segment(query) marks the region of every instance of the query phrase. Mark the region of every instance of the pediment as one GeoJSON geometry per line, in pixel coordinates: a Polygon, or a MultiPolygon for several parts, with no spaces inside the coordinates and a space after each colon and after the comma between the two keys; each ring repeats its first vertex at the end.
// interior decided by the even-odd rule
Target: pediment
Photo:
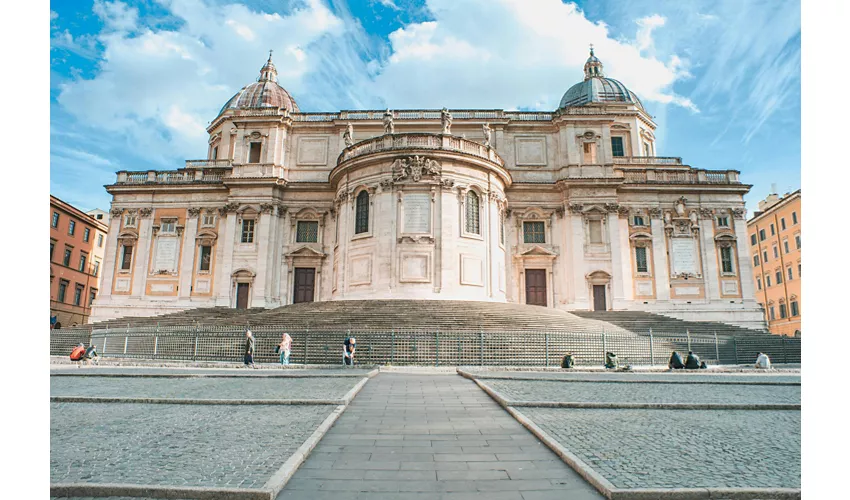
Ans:
{"type": "Polygon", "coordinates": [[[518,257],[522,258],[527,257],[545,257],[554,258],[558,256],[558,254],[540,246],[536,245],[528,249],[519,253],[518,257]]]}
{"type": "Polygon", "coordinates": [[[326,257],[326,254],[313,248],[309,246],[303,246],[284,255],[287,257],[301,257],[322,258],[326,257]]]}
{"type": "Polygon", "coordinates": [[[634,231],[629,237],[630,240],[645,239],[652,239],[652,237],[651,233],[644,231],[634,231]]]}
{"type": "Polygon", "coordinates": [[[736,241],[737,238],[731,233],[726,232],[718,234],[714,237],[715,241],[723,241],[732,242],[736,241]]]}

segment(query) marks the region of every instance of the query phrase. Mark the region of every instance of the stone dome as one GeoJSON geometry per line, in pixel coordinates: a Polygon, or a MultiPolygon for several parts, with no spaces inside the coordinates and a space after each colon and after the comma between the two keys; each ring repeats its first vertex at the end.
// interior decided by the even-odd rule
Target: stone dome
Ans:
{"type": "Polygon", "coordinates": [[[222,108],[219,115],[230,109],[238,109],[262,107],[277,108],[284,108],[291,112],[300,112],[297,104],[290,94],[277,83],[277,72],[272,60],[270,51],[269,59],[260,71],[260,75],[257,81],[244,87],[235,94],[222,108]]]}
{"type": "Polygon", "coordinates": [[[594,54],[592,47],[589,57],[584,66],[585,77],[583,81],[574,85],[565,93],[560,102],[559,109],[574,106],[581,106],[594,103],[631,103],[644,110],[642,103],[638,97],[623,84],[617,80],[605,77],[603,71],[603,64],[594,54]]]}

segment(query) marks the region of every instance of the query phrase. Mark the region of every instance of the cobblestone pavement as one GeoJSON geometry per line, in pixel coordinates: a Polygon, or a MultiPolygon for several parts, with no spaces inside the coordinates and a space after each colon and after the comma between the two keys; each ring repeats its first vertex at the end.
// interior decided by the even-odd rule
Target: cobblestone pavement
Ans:
{"type": "Polygon", "coordinates": [[[777,404],[800,404],[800,386],[736,385],[685,384],[681,383],[664,384],[608,383],[555,381],[485,379],[481,381],[509,400],[521,401],[598,402],[641,403],[777,404]]]}
{"type": "Polygon", "coordinates": [[[51,403],[50,456],[51,483],[67,483],[71,482],[149,484],[189,486],[260,488],[333,410],[332,406],[234,406],[55,403],[51,403]]]}
{"type": "Polygon", "coordinates": [[[352,377],[338,378],[163,378],[151,377],[147,378],[91,377],[51,377],[51,396],[125,397],[130,398],[187,398],[210,399],[341,399],[361,379],[352,377]]]}
{"type": "Polygon", "coordinates": [[[717,373],[696,374],[681,371],[652,373],[638,372],[597,372],[571,372],[555,371],[551,372],[543,371],[534,372],[522,371],[493,371],[469,369],[467,371],[482,379],[487,379],[493,377],[504,377],[537,379],[541,378],[550,379],[597,381],[609,381],[613,380],[663,382],[677,383],[698,382],[709,382],[713,384],[733,383],[756,383],[760,382],[781,383],[801,383],[801,378],[800,374],[789,375],[785,374],[781,375],[774,373],[755,374],[717,373]]]}
{"type": "Polygon", "coordinates": [[[602,499],[601,495],[557,456],[501,408],[472,382],[456,375],[434,375],[381,373],[368,383],[318,445],[279,495],[278,499],[334,500],[357,499],[381,500],[434,499],[538,500],[551,499],[565,500],[602,499]]]}
{"type": "Polygon", "coordinates": [[[748,487],[800,488],[801,467],[800,411],[713,410],[709,411],[675,410],[622,410],[518,408],[528,417],[565,447],[619,488],[748,487]]]}

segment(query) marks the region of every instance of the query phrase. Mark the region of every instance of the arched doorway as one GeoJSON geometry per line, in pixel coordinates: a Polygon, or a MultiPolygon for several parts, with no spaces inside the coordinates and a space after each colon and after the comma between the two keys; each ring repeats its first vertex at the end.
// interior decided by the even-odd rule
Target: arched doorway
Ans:
{"type": "Polygon", "coordinates": [[[252,271],[245,269],[240,269],[232,274],[232,281],[235,300],[233,306],[237,309],[246,309],[250,307],[251,288],[255,275],[252,271]]]}

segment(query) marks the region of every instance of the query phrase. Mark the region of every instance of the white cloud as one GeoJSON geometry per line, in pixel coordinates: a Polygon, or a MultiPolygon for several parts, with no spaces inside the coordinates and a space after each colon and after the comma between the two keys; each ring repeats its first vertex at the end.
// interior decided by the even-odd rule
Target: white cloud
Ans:
{"type": "Polygon", "coordinates": [[[637,46],[639,51],[644,51],[653,47],[652,33],[654,29],[664,26],[667,19],[657,14],[654,15],[641,18],[636,21],[639,27],[636,37],[637,46]]]}
{"type": "Polygon", "coordinates": [[[393,0],[378,0],[378,4],[379,3],[384,6],[390,8],[394,10],[400,10],[400,8],[395,4],[393,0]]]}
{"type": "Polygon", "coordinates": [[[229,19],[224,23],[229,26],[239,35],[243,38],[248,41],[253,41],[256,37],[253,31],[248,27],[231,19],[229,19]]]}
{"type": "Polygon", "coordinates": [[[641,49],[652,45],[652,31],[663,24],[663,18],[654,15],[644,19],[639,40],[615,40],[609,33],[606,25],[589,21],[574,4],[565,4],[558,0],[428,0],[427,7],[434,18],[430,21],[411,24],[390,34],[391,54],[378,70],[375,80],[376,89],[390,107],[436,107],[447,106],[555,109],[567,88],[582,80],[582,67],[588,56],[587,47],[593,42],[596,54],[603,62],[607,76],[621,80],[644,100],[675,104],[696,110],[694,103],[670,90],[673,83],[687,76],[686,63],[680,56],[667,63],[641,54],[641,49]]]}
{"type": "Polygon", "coordinates": [[[126,4],[120,1],[111,2],[100,0],[95,0],[93,7],[93,12],[103,21],[106,28],[116,31],[130,31],[136,27],[138,19],[138,8],[128,8],[126,4]]]}
{"type": "Polygon", "coordinates": [[[57,19],[59,17],[58,13],[52,10],[50,12],[50,19],[53,20],[57,19]]]}

